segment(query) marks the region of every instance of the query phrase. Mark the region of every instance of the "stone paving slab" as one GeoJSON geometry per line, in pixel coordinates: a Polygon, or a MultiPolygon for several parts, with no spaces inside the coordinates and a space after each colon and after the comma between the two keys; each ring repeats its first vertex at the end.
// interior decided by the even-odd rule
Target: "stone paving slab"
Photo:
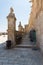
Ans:
{"type": "Polygon", "coordinates": [[[5,48],[5,44],[1,45],[0,46],[0,65],[43,65],[43,56],[39,50],[35,51],[31,49],[33,48],[29,49],[31,48],[19,48],[7,49],[5,48]]]}

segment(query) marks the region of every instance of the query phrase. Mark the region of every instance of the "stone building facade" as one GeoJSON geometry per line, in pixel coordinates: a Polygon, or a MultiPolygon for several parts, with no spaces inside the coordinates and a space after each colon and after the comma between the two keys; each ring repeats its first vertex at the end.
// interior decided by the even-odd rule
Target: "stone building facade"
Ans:
{"type": "Polygon", "coordinates": [[[29,25],[28,29],[30,29],[31,31],[32,27],[36,30],[37,41],[37,44],[41,49],[43,52],[43,0],[31,0],[32,4],[32,8],[30,16],[29,25]]]}
{"type": "Polygon", "coordinates": [[[28,31],[28,24],[26,24],[24,30],[25,33],[29,32],[28,31]]]}

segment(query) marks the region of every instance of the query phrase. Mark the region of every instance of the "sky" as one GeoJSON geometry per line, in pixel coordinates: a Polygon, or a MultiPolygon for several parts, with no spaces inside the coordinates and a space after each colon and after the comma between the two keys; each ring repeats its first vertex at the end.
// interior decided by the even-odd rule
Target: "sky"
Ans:
{"type": "Polygon", "coordinates": [[[8,22],[6,17],[7,17],[10,11],[11,6],[14,10],[15,15],[17,19],[16,24],[16,30],[18,26],[20,21],[21,21],[22,25],[24,26],[24,25],[29,23],[29,19],[31,10],[31,3],[29,3],[29,0],[0,0],[0,32],[6,32],[6,31],[8,28],[8,22]]]}

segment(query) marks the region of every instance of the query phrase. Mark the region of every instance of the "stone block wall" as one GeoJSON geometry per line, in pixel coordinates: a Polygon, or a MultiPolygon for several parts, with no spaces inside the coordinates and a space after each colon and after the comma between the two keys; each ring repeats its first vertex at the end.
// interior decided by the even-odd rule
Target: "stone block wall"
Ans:
{"type": "Polygon", "coordinates": [[[42,10],[36,20],[34,26],[35,24],[34,28],[35,26],[36,31],[37,41],[38,44],[41,49],[42,53],[43,51],[43,12],[42,10]]]}

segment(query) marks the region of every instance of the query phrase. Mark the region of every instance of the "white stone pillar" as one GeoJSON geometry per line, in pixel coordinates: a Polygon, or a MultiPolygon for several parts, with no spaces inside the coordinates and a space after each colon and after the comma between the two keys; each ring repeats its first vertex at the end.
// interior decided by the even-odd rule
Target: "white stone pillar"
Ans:
{"type": "Polygon", "coordinates": [[[15,46],[16,42],[15,44],[15,36],[16,24],[16,18],[14,12],[13,14],[13,10],[14,9],[10,8],[10,12],[8,16],[7,15],[8,23],[8,40],[11,40],[12,44],[11,46],[13,46],[11,47],[15,46]]]}

